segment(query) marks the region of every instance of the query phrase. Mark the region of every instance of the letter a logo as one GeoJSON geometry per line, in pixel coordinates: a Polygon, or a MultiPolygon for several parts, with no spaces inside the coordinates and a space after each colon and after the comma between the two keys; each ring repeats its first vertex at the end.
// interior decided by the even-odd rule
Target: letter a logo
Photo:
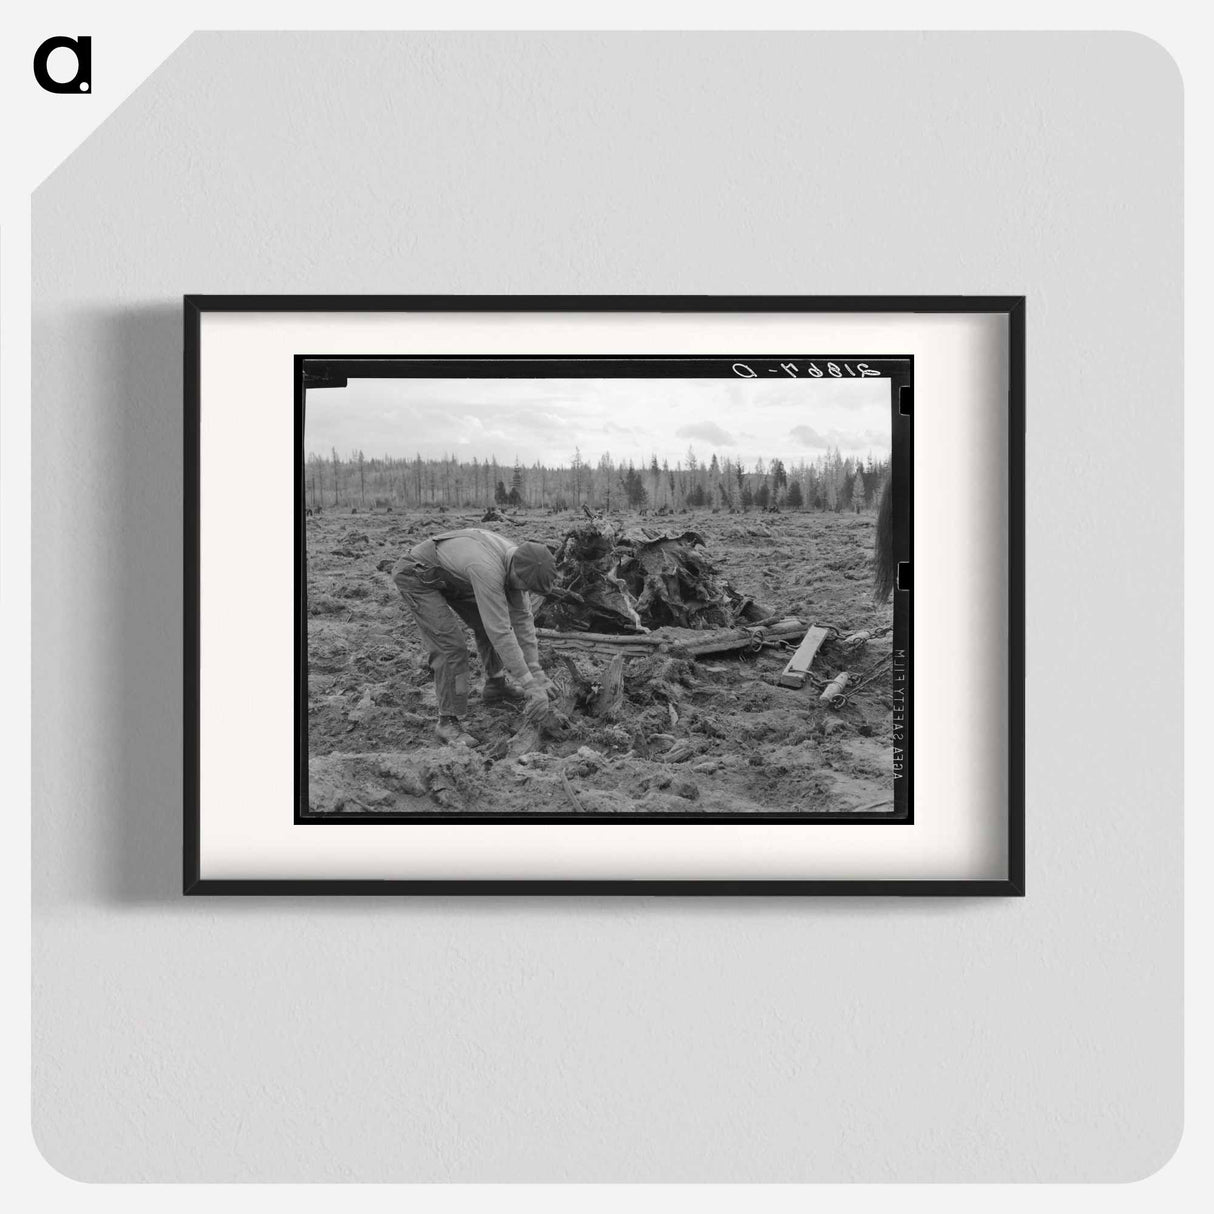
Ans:
{"type": "Polygon", "coordinates": [[[62,35],[46,39],[36,50],[33,60],[33,71],[38,84],[48,92],[62,94],[88,94],[91,90],[91,36],[80,36],[74,39],[62,35]],[[76,60],[76,72],[72,79],[65,81],[58,81],[52,78],[47,69],[50,54],[59,49],[71,50],[76,60]]]}

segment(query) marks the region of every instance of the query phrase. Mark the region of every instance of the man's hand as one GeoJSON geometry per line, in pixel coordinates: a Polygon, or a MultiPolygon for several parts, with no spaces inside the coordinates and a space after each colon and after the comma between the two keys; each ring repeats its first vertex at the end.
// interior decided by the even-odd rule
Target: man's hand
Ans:
{"type": "Polygon", "coordinates": [[[549,709],[549,703],[548,692],[537,679],[526,687],[526,701],[523,712],[524,720],[529,724],[539,724],[547,718],[549,709]]]}
{"type": "Polygon", "coordinates": [[[534,681],[534,685],[541,687],[547,694],[550,700],[555,700],[559,693],[557,687],[545,672],[539,670],[533,672],[534,681]]]}

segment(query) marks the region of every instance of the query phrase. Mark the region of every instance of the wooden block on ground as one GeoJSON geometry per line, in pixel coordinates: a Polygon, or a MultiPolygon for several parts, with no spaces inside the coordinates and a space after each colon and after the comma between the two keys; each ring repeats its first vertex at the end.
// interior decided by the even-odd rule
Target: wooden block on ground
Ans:
{"type": "Polygon", "coordinates": [[[812,625],[807,631],[798,648],[778,678],[779,685],[798,689],[804,686],[808,676],[809,669],[821,646],[829,634],[829,629],[812,625]]]}

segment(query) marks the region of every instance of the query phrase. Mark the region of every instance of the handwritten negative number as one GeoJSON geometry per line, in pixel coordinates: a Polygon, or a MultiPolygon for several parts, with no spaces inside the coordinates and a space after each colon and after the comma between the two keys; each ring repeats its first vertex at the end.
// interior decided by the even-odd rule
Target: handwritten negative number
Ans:
{"type": "MultiPolygon", "coordinates": [[[[856,364],[828,362],[820,365],[814,362],[808,362],[800,369],[796,363],[783,362],[775,366],[762,369],[768,374],[784,374],[794,378],[804,375],[813,378],[881,377],[881,371],[862,362],[856,364]]],[[[739,362],[733,364],[732,369],[737,376],[744,378],[756,378],[761,374],[748,364],[739,362]]]]}

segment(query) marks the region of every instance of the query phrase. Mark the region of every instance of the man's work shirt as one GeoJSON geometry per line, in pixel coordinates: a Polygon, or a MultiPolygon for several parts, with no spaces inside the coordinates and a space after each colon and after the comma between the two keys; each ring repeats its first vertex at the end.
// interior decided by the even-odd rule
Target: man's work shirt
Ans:
{"type": "Polygon", "coordinates": [[[464,529],[433,536],[439,565],[444,575],[446,598],[474,599],[484,630],[506,669],[518,681],[524,683],[541,670],[533,618],[527,591],[507,586],[509,562],[517,547],[498,534],[480,529],[464,529]]]}

